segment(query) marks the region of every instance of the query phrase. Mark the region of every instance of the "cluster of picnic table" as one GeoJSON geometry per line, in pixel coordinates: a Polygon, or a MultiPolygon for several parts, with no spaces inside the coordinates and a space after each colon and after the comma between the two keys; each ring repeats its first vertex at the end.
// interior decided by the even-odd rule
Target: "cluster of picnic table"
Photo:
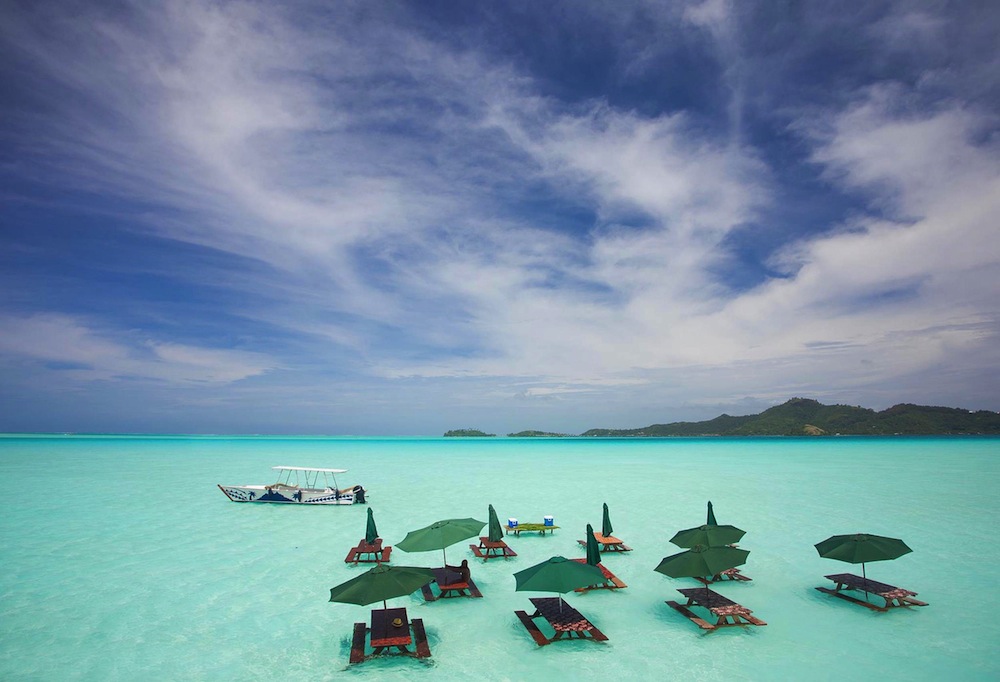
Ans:
{"type": "MultiPolygon", "coordinates": [[[[558,528],[548,516],[542,524],[518,524],[514,518],[502,527],[493,506],[489,505],[487,523],[471,518],[442,520],[408,534],[396,547],[407,552],[441,550],[445,566],[434,568],[390,565],[392,547],[384,546],[369,507],[365,538],[350,550],[344,562],[377,564],[368,571],[331,589],[330,601],[366,606],[382,601],[382,609],[372,609],[370,623],[355,622],[349,660],[353,665],[387,653],[423,658],[432,656],[422,619],[410,619],[405,608],[388,608],[387,600],[420,590],[426,601],[452,597],[483,597],[473,580],[467,559],[456,566],[447,565],[446,548],[458,542],[478,536],[478,543],[468,545],[475,557],[485,560],[518,556],[505,542],[504,535],[525,532],[551,533],[558,528]],[[488,535],[479,536],[488,524],[488,535]]],[[[586,558],[570,559],[558,555],[514,574],[517,591],[553,592],[557,597],[530,597],[533,611],[517,610],[515,614],[537,646],[574,638],[605,641],[609,638],[561,596],[565,593],[628,587],[601,563],[601,552],[628,552],[632,549],[614,535],[607,503],[603,504],[602,532],[595,532],[589,523],[586,527],[586,539],[577,541],[586,547],[586,558]]],[[[734,526],[718,524],[710,501],[705,525],[678,531],[670,541],[685,550],[664,558],[654,570],[672,578],[695,578],[703,587],[677,589],[686,602],[669,600],[665,603],[707,632],[730,626],[767,625],[749,609],[710,588],[723,581],[750,582],[738,567],[744,565],[750,552],[737,546],[746,532],[734,526]],[[694,608],[709,614],[703,618],[694,608]]],[[[912,551],[902,540],[864,533],[833,536],[815,545],[820,556],[862,565],[862,576],[845,573],[828,575],[835,588],[816,587],[820,591],[876,611],[927,604],[914,598],[917,592],[866,579],[865,563],[893,559],[912,551]],[[884,605],[870,601],[871,594],[882,598],[884,605]]]]}

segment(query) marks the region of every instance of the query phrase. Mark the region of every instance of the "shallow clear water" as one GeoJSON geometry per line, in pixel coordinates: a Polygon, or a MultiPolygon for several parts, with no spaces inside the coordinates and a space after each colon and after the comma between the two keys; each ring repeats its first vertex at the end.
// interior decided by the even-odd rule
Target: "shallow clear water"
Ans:
{"type": "MultiPolygon", "coordinates": [[[[998,679],[999,600],[993,578],[1000,556],[995,530],[1000,486],[1000,439],[906,438],[583,440],[38,437],[0,437],[0,473],[8,494],[0,519],[0,680],[130,680],[153,673],[164,679],[223,679],[269,675],[318,680],[347,676],[363,679],[602,679],[624,673],[638,678],[743,679],[998,679]],[[344,555],[364,534],[365,506],[323,508],[231,503],[215,484],[265,483],[278,464],[348,468],[339,484],[365,484],[382,538],[394,545],[409,531],[442,518],[474,516],[485,521],[490,502],[503,520],[539,521],[550,513],[561,528],[552,535],[509,538],[518,558],[480,563],[462,542],[448,549],[449,564],[468,557],[484,597],[424,603],[418,594],[392,601],[426,624],[433,655],[429,660],[386,659],[347,668],[352,622],[368,619],[369,608],[328,602],[329,588],[367,569],[344,565],[344,555]],[[581,557],[585,523],[599,526],[602,502],[608,501],[616,533],[635,551],[602,559],[630,587],[566,597],[610,638],[609,642],[570,641],[538,648],[513,614],[539,593],[516,593],[513,573],[554,555],[581,557]],[[662,557],[679,551],[667,542],[675,531],[703,523],[709,498],[719,519],[748,531],[740,546],[752,551],[744,571],[754,582],[721,584],[717,590],[750,608],[769,625],[704,633],[663,603],[696,582],[671,579],[652,571],[662,557]],[[825,574],[855,570],[855,566],[818,558],[813,544],[835,533],[869,532],[903,538],[915,551],[895,561],[868,564],[868,576],[917,591],[931,606],[877,613],[815,591],[825,574]]],[[[441,554],[396,552],[393,564],[440,566],[441,554]]]]}

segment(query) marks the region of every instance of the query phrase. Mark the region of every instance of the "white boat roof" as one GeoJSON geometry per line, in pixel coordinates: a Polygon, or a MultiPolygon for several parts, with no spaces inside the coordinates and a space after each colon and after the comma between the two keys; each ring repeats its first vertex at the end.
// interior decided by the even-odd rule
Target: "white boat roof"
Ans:
{"type": "Polygon", "coordinates": [[[289,466],[273,466],[272,470],[280,470],[303,471],[329,473],[345,473],[348,471],[344,469],[320,468],[289,466]]]}

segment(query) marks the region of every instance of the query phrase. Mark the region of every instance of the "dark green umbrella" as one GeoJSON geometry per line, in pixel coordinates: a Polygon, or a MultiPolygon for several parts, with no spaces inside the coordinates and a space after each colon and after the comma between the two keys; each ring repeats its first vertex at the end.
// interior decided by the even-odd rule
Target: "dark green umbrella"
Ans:
{"type": "Polygon", "coordinates": [[[502,540],[504,535],[503,529],[500,523],[494,508],[491,503],[488,508],[488,540],[491,542],[498,542],[502,540]]]}
{"type": "Polygon", "coordinates": [[[583,587],[599,584],[605,580],[602,572],[596,566],[567,559],[561,556],[554,556],[544,562],[530,567],[514,574],[516,582],[516,591],[535,591],[565,593],[583,587]]]}
{"type": "Polygon", "coordinates": [[[385,599],[407,595],[432,581],[434,576],[431,570],[426,568],[399,566],[392,566],[385,564],[380,564],[368,571],[331,589],[330,601],[354,604],[364,606],[381,600],[385,609],[385,599]]]}
{"type": "Polygon", "coordinates": [[[366,543],[371,544],[378,538],[378,534],[371,507],[367,508],[367,519],[365,539],[366,543]]]}
{"type": "Polygon", "coordinates": [[[409,552],[420,552],[441,549],[444,556],[445,565],[447,565],[446,555],[444,551],[446,547],[461,541],[478,535],[486,523],[472,518],[450,519],[438,521],[424,528],[409,532],[405,538],[396,545],[399,549],[409,552]]]}
{"type": "Polygon", "coordinates": [[[654,570],[670,577],[678,578],[687,577],[710,577],[728,569],[744,564],[750,551],[726,546],[717,546],[709,547],[698,545],[687,550],[664,558],[654,570]]]}
{"type": "Polygon", "coordinates": [[[705,525],[680,531],[671,538],[670,542],[682,548],[689,548],[699,545],[707,547],[721,546],[736,543],[745,535],[745,531],[730,525],[705,525]]]}
{"type": "Polygon", "coordinates": [[[863,577],[866,578],[864,563],[876,561],[892,560],[912,551],[902,540],[869,534],[859,533],[858,534],[833,536],[815,545],[818,552],[821,557],[834,559],[854,564],[862,563],[863,577]]]}
{"type": "Polygon", "coordinates": [[[603,507],[602,530],[602,535],[605,537],[611,537],[613,534],[613,529],[609,515],[608,505],[604,502],[603,507]]]}
{"type": "Polygon", "coordinates": [[[707,518],[706,525],[718,525],[716,518],[714,514],[712,502],[708,500],[708,507],[707,518]]]}
{"type": "Polygon", "coordinates": [[[515,573],[516,591],[559,592],[560,610],[562,606],[561,594],[583,587],[599,584],[605,580],[603,573],[596,566],[571,560],[561,556],[554,556],[546,561],[515,573]]]}
{"type": "Polygon", "coordinates": [[[587,524],[586,529],[586,563],[592,566],[597,566],[600,562],[600,548],[593,531],[591,524],[587,524]]]}

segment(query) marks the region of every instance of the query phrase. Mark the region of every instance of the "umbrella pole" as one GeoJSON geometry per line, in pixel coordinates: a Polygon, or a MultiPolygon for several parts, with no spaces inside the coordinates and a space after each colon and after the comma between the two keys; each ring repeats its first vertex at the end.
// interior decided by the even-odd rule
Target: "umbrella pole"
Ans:
{"type": "Polygon", "coordinates": [[[865,563],[863,562],[862,561],[863,579],[865,582],[865,587],[866,601],[870,601],[869,596],[869,594],[867,590],[867,582],[865,568],[865,563]]]}

